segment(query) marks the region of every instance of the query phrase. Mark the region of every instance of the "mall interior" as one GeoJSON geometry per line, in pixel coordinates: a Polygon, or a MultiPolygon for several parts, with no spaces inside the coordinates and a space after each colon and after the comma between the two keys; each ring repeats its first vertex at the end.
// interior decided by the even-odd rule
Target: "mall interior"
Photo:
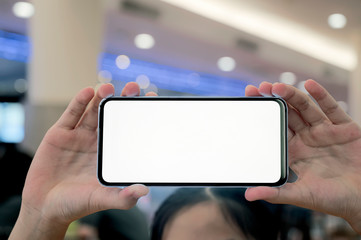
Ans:
{"type": "MultiPolygon", "coordinates": [[[[120,96],[123,87],[129,82],[138,82],[141,96],[153,91],[160,96],[244,96],[246,85],[258,85],[265,81],[273,83],[280,82],[294,86],[307,94],[303,84],[309,79],[314,79],[327,89],[340,106],[361,126],[361,0],[355,0],[270,0],[266,1],[258,0],[93,0],[35,0],[20,2],[16,0],[0,0],[0,135],[1,183],[6,193],[0,195],[0,239],[7,239],[18,214],[21,193],[28,167],[39,145],[47,131],[61,115],[72,98],[84,87],[91,86],[97,89],[101,84],[112,83],[115,88],[115,95],[120,96]],[[2,217],[9,213],[13,209],[11,217],[2,217]]],[[[138,218],[116,216],[118,212],[99,214],[88,219],[75,221],[68,230],[65,239],[146,239],[130,233],[121,235],[122,227],[140,220],[147,228],[151,225],[155,211],[161,204],[178,187],[151,187],[149,194],[141,199],[134,210],[138,218]],[[113,231],[113,238],[101,237],[101,231],[113,231]],[[101,229],[105,222],[112,226],[112,230],[101,229]]],[[[283,204],[277,211],[283,227],[277,239],[360,239],[343,219],[318,212],[283,204]]]]}

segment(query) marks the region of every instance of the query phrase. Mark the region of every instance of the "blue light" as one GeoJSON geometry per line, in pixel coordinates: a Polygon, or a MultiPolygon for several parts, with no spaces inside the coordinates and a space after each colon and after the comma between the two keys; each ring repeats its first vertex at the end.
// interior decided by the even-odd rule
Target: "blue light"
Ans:
{"type": "Polygon", "coordinates": [[[24,136],[24,111],[23,107],[21,103],[15,103],[1,102],[0,105],[0,142],[11,143],[19,143],[23,140],[24,136]]]}
{"type": "Polygon", "coordinates": [[[2,58],[15,61],[26,62],[28,61],[30,53],[30,46],[29,42],[28,37],[18,34],[8,32],[0,30],[0,58],[2,58]]]}
{"type": "MultiPolygon", "coordinates": [[[[215,75],[197,72],[195,77],[195,73],[189,70],[143,61],[135,59],[131,59],[131,64],[126,70],[121,70],[116,66],[115,61],[117,55],[106,53],[102,53],[99,63],[99,69],[109,71],[113,77],[113,84],[117,85],[120,81],[125,82],[135,81],[137,77],[142,74],[148,76],[152,84],[154,84],[160,89],[165,89],[179,92],[183,92],[198,95],[223,96],[243,96],[245,88],[248,84],[252,83],[252,79],[247,79],[243,76],[240,76],[239,79],[228,78],[215,75]]],[[[29,61],[29,57],[31,48],[28,37],[21,35],[0,30],[0,58],[4,58],[10,60],[25,62],[29,61]]]]}
{"type": "Polygon", "coordinates": [[[135,81],[138,76],[142,74],[148,76],[151,82],[161,89],[166,89],[174,91],[183,92],[199,95],[224,96],[243,96],[245,88],[252,81],[245,79],[242,80],[222,77],[214,75],[202,73],[197,73],[199,76],[195,87],[189,80],[194,76],[195,72],[187,70],[154,63],[147,62],[135,59],[131,59],[131,64],[127,69],[123,70],[116,67],[115,60],[117,55],[106,53],[105,52],[100,60],[100,69],[109,71],[112,74],[114,83],[118,81],[128,82],[135,81]]]}

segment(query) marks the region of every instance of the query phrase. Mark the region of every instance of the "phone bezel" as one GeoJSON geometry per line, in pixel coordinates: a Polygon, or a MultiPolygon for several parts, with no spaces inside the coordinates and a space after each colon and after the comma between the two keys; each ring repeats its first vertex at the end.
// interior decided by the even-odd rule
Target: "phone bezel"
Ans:
{"type": "Polygon", "coordinates": [[[98,127],[98,152],[97,175],[100,183],[105,186],[127,186],[139,183],[149,186],[201,186],[224,187],[228,186],[230,187],[275,186],[281,186],[287,182],[288,176],[288,148],[287,139],[288,123],[287,104],[282,98],[274,97],[206,97],[200,96],[172,97],[140,97],[111,97],[103,99],[99,104],[98,127]],[[104,112],[104,106],[110,101],[274,101],[278,103],[280,107],[281,121],[281,170],[281,175],[279,181],[272,183],[254,183],[250,182],[234,183],[185,183],[181,182],[177,183],[161,182],[109,182],[105,181],[102,174],[103,134],[104,112]]]}

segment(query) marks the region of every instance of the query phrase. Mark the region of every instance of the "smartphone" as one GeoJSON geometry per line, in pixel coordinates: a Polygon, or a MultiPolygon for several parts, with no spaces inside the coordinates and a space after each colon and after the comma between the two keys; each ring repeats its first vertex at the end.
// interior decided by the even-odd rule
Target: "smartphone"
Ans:
{"type": "Polygon", "coordinates": [[[281,98],[247,97],[113,97],[104,99],[99,107],[98,152],[98,179],[105,186],[126,186],[136,183],[140,183],[150,186],[279,186],[286,182],[288,174],[287,151],[287,106],[281,98]]]}

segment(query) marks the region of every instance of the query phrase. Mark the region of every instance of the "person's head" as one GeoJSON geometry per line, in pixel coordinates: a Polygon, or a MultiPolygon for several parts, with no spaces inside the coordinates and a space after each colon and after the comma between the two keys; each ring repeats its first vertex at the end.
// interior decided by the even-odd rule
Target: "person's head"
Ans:
{"type": "Polygon", "coordinates": [[[207,239],[230,240],[253,239],[277,239],[279,228],[279,221],[271,211],[267,207],[264,202],[248,202],[244,197],[244,190],[240,189],[226,188],[183,188],[178,190],[165,200],[157,211],[153,221],[151,240],[160,240],[207,239]]]}

